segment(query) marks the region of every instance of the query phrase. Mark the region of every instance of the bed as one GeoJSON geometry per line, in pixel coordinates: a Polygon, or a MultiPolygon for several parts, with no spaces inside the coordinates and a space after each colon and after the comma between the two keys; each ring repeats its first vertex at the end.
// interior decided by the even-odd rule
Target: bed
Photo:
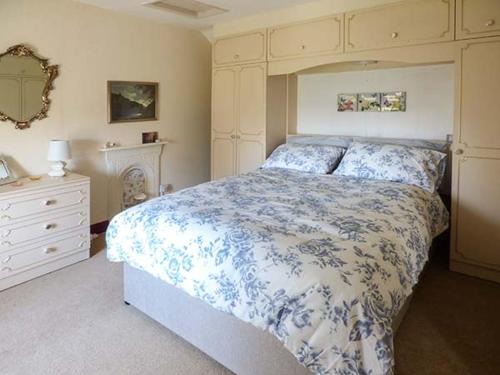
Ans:
{"type": "MultiPolygon", "coordinates": [[[[109,261],[125,262],[124,283],[124,299],[187,340],[239,375],[391,374],[394,366],[393,336],[428,258],[428,252],[433,239],[448,227],[448,213],[437,193],[430,193],[418,187],[393,182],[315,174],[283,169],[261,169],[254,172],[203,184],[168,196],[155,199],[117,215],[110,224],[107,235],[109,261]]],[[[331,142],[350,143],[352,138],[331,138],[331,142]]],[[[443,148],[446,144],[425,142],[426,147],[443,148]]],[[[296,138],[295,142],[311,142],[310,138],[296,138]]]]}

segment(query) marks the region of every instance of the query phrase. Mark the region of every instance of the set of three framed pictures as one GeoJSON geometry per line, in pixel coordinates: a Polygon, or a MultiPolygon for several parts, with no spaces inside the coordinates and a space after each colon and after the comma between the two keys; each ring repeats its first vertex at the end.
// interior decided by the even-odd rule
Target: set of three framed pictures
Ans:
{"type": "Polygon", "coordinates": [[[346,94],[338,94],[338,111],[341,112],[406,112],[406,92],[400,91],[396,91],[394,92],[372,93],[346,94]]]}

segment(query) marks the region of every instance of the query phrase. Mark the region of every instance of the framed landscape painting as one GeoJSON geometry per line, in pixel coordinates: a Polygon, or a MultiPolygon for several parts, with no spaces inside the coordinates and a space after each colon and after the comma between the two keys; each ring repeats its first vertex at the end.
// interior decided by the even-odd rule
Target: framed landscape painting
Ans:
{"type": "Polygon", "coordinates": [[[158,119],[157,113],[158,107],[158,83],[150,82],[109,81],[108,82],[108,122],[113,123],[147,121],[154,121],[158,119]]]}

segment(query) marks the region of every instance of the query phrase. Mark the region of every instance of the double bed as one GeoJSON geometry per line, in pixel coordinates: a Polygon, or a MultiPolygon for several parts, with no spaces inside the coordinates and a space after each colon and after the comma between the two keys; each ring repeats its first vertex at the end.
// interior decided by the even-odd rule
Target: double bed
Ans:
{"type": "MultiPolygon", "coordinates": [[[[448,227],[448,213],[438,195],[416,186],[388,181],[321,174],[278,168],[267,168],[246,174],[207,183],[141,204],[118,215],[112,220],[107,233],[108,259],[125,263],[124,282],[124,299],[240,375],[375,374],[391,374],[394,366],[393,336],[427,260],[432,240],[448,227]]],[[[420,142],[427,148],[445,150],[446,142],[420,142]]],[[[349,145],[353,140],[346,137],[330,137],[329,142],[349,145]]],[[[295,142],[326,142],[323,138],[296,138],[295,142]]]]}

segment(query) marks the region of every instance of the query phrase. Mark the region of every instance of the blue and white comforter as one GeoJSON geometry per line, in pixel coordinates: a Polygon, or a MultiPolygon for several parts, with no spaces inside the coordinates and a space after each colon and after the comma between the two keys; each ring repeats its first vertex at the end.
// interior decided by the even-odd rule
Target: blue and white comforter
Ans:
{"type": "Polygon", "coordinates": [[[114,218],[107,232],[108,258],[112,261],[122,261],[150,273],[221,310],[272,333],[314,374],[392,374],[394,365],[391,321],[410,294],[426,261],[432,238],[447,228],[448,214],[439,197],[416,187],[397,183],[348,178],[277,169],[267,169],[244,175],[208,183],[148,202],[125,211],[114,218]]]}

